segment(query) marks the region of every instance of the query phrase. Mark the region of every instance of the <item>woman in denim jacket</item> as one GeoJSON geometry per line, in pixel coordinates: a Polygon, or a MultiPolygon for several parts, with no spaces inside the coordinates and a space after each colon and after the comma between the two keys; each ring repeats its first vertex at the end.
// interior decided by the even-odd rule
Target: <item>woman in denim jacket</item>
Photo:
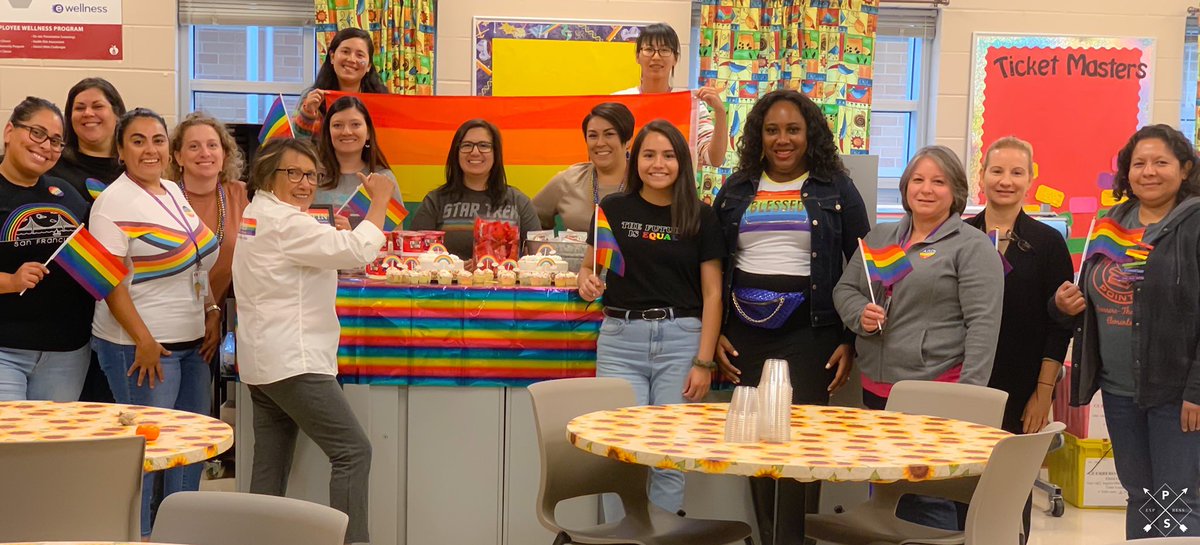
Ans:
{"type": "MultiPolygon", "coordinates": [[[[842,165],[830,129],[819,107],[797,91],[779,90],[763,96],[747,116],[744,134],[739,144],[739,170],[728,179],[714,202],[729,251],[725,264],[725,315],[717,355],[724,375],[735,383],[758,384],[765,359],[778,358],[788,360],[794,403],[827,404],[831,392],[846,382],[853,362],[852,335],[847,333],[833,305],[832,290],[842,273],[843,263],[857,249],[857,240],[871,229],[862,198],[842,165]]],[[[804,542],[805,485],[794,480],[751,479],[752,496],[763,544],[798,544],[804,542]],[[776,500],[778,512],[790,514],[775,522],[776,500]]]]}

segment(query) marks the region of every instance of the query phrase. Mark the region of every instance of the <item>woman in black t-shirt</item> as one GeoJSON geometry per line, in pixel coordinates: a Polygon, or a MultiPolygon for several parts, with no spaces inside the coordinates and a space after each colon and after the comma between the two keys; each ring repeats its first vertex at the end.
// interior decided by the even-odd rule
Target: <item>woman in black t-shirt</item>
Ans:
{"type": "Polygon", "coordinates": [[[3,131],[5,156],[0,165],[0,401],[39,399],[74,402],[78,399],[88,367],[90,352],[88,347],[94,303],[90,295],[55,263],[43,264],[87,217],[87,202],[63,180],[45,175],[64,149],[62,114],[55,105],[45,99],[30,97],[18,104],[3,131]]]}
{"type": "MultiPolygon", "coordinates": [[[[597,347],[597,376],[620,377],[632,383],[639,405],[698,402],[707,394],[715,367],[713,360],[721,319],[721,259],[726,253],[715,211],[698,199],[688,143],[678,129],[662,119],[647,124],[633,142],[626,192],[607,196],[599,206],[610,228],[597,233],[594,227],[589,235],[589,248],[580,272],[580,296],[591,302],[604,294],[605,314],[597,347]],[[620,256],[601,264],[613,267],[600,275],[593,274],[596,246],[603,250],[612,249],[620,256]]],[[[660,507],[674,513],[682,508],[684,476],[678,471],[654,469],[650,480],[649,499],[660,507]]],[[[605,509],[608,520],[619,518],[618,506],[606,496],[605,509]]]]}
{"type": "Polygon", "coordinates": [[[49,173],[66,181],[89,203],[93,202],[103,189],[120,175],[123,170],[117,158],[113,140],[113,135],[117,119],[125,113],[126,109],[122,97],[109,81],[100,78],[84,78],[69,90],[66,102],[69,117],[63,137],[65,144],[61,157],[49,173]]]}

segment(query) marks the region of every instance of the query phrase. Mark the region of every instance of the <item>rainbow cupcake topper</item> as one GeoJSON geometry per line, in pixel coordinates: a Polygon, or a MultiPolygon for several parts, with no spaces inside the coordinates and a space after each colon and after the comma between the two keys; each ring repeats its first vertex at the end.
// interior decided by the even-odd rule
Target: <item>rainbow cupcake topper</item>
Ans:
{"type": "Polygon", "coordinates": [[[506,259],[500,263],[500,267],[505,270],[512,271],[516,269],[518,265],[517,261],[512,259],[506,259]]]}
{"type": "Polygon", "coordinates": [[[549,244],[544,244],[539,247],[535,253],[537,255],[542,255],[544,256],[553,255],[557,253],[553,246],[549,244]]]}
{"type": "Polygon", "coordinates": [[[453,267],[454,263],[453,259],[449,255],[443,254],[434,258],[433,261],[434,266],[437,267],[444,265],[447,267],[453,267]]]}
{"type": "Polygon", "coordinates": [[[541,269],[545,269],[552,270],[557,268],[557,262],[553,258],[549,257],[542,257],[537,261],[536,268],[541,269]]]}
{"type": "Polygon", "coordinates": [[[482,269],[493,269],[497,268],[498,263],[495,257],[491,255],[482,255],[477,261],[477,268],[482,269]]]}
{"type": "Polygon", "coordinates": [[[409,270],[415,270],[419,268],[420,262],[418,258],[414,257],[407,257],[402,259],[403,267],[409,270]]]}
{"type": "Polygon", "coordinates": [[[381,268],[386,271],[388,269],[392,267],[396,267],[397,269],[401,269],[405,268],[403,262],[398,256],[390,255],[383,259],[381,268]]]}
{"type": "Polygon", "coordinates": [[[441,254],[447,254],[449,253],[446,247],[442,244],[438,243],[434,243],[429,246],[428,251],[432,253],[441,254]]]}

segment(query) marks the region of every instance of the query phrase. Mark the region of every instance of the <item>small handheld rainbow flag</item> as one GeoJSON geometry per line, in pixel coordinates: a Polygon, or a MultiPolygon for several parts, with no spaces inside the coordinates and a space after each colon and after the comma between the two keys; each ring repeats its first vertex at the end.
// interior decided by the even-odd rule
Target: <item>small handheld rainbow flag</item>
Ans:
{"type": "Polygon", "coordinates": [[[879,249],[873,249],[868,246],[864,242],[860,241],[861,250],[869,281],[878,281],[885,287],[891,287],[913,271],[913,267],[904,250],[897,245],[892,245],[879,249]]]}
{"type": "Polygon", "coordinates": [[[114,256],[81,225],[51,256],[46,263],[54,261],[97,300],[102,300],[127,276],[128,271],[123,262],[114,256]]]}
{"type": "Polygon", "coordinates": [[[595,263],[623,277],[625,270],[625,264],[615,235],[601,207],[597,205],[596,210],[594,245],[595,251],[595,263]]]}
{"type": "Polygon", "coordinates": [[[1123,227],[1111,218],[1106,217],[1095,221],[1093,228],[1089,232],[1086,249],[1083,260],[1087,260],[1095,255],[1102,255],[1119,264],[1133,262],[1136,258],[1146,256],[1145,252],[1138,252],[1139,248],[1148,248],[1142,241],[1145,229],[1131,229],[1123,227]],[[1129,255],[1132,249],[1135,255],[1129,255]]]}
{"type": "Polygon", "coordinates": [[[258,138],[261,144],[265,142],[269,139],[282,137],[289,138],[294,136],[295,132],[291,125],[291,121],[284,105],[282,95],[278,95],[268,111],[266,116],[263,121],[258,138]]]}
{"type": "Polygon", "coordinates": [[[1000,238],[999,229],[995,229],[995,230],[988,232],[988,237],[993,244],[1000,258],[1005,276],[1013,270],[1013,267],[1000,250],[999,245],[1000,238]]]}
{"type": "MultiPolygon", "coordinates": [[[[408,212],[404,206],[397,200],[393,194],[388,205],[383,231],[392,231],[400,227],[403,221],[407,217],[408,212]]],[[[364,186],[360,184],[357,190],[338,210],[339,214],[344,209],[348,207],[355,213],[361,216],[365,217],[370,207],[371,200],[364,186]]]]}

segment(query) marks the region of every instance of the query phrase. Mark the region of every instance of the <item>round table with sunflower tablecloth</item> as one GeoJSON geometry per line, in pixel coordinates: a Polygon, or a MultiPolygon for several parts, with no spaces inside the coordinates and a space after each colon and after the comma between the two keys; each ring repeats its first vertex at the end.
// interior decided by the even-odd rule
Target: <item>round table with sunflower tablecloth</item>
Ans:
{"type": "Polygon", "coordinates": [[[138,424],[158,426],[159,434],[156,439],[146,441],[144,472],[157,471],[207,460],[230,448],[233,443],[233,429],[224,422],[203,415],[168,409],[133,405],[76,402],[66,403],[43,401],[0,402],[0,443],[90,439],[136,435],[138,424]],[[134,425],[123,425],[120,420],[123,412],[132,418],[134,425]]]}
{"type": "Polygon", "coordinates": [[[574,446],[590,453],[653,467],[710,473],[795,479],[801,481],[859,481],[882,482],[934,480],[981,475],[995,444],[1011,434],[991,427],[943,418],[842,407],[794,405],[792,411],[790,443],[725,443],[724,438],[725,420],[728,404],[687,404],[633,407],[590,413],[568,422],[568,438],[574,446]]]}

